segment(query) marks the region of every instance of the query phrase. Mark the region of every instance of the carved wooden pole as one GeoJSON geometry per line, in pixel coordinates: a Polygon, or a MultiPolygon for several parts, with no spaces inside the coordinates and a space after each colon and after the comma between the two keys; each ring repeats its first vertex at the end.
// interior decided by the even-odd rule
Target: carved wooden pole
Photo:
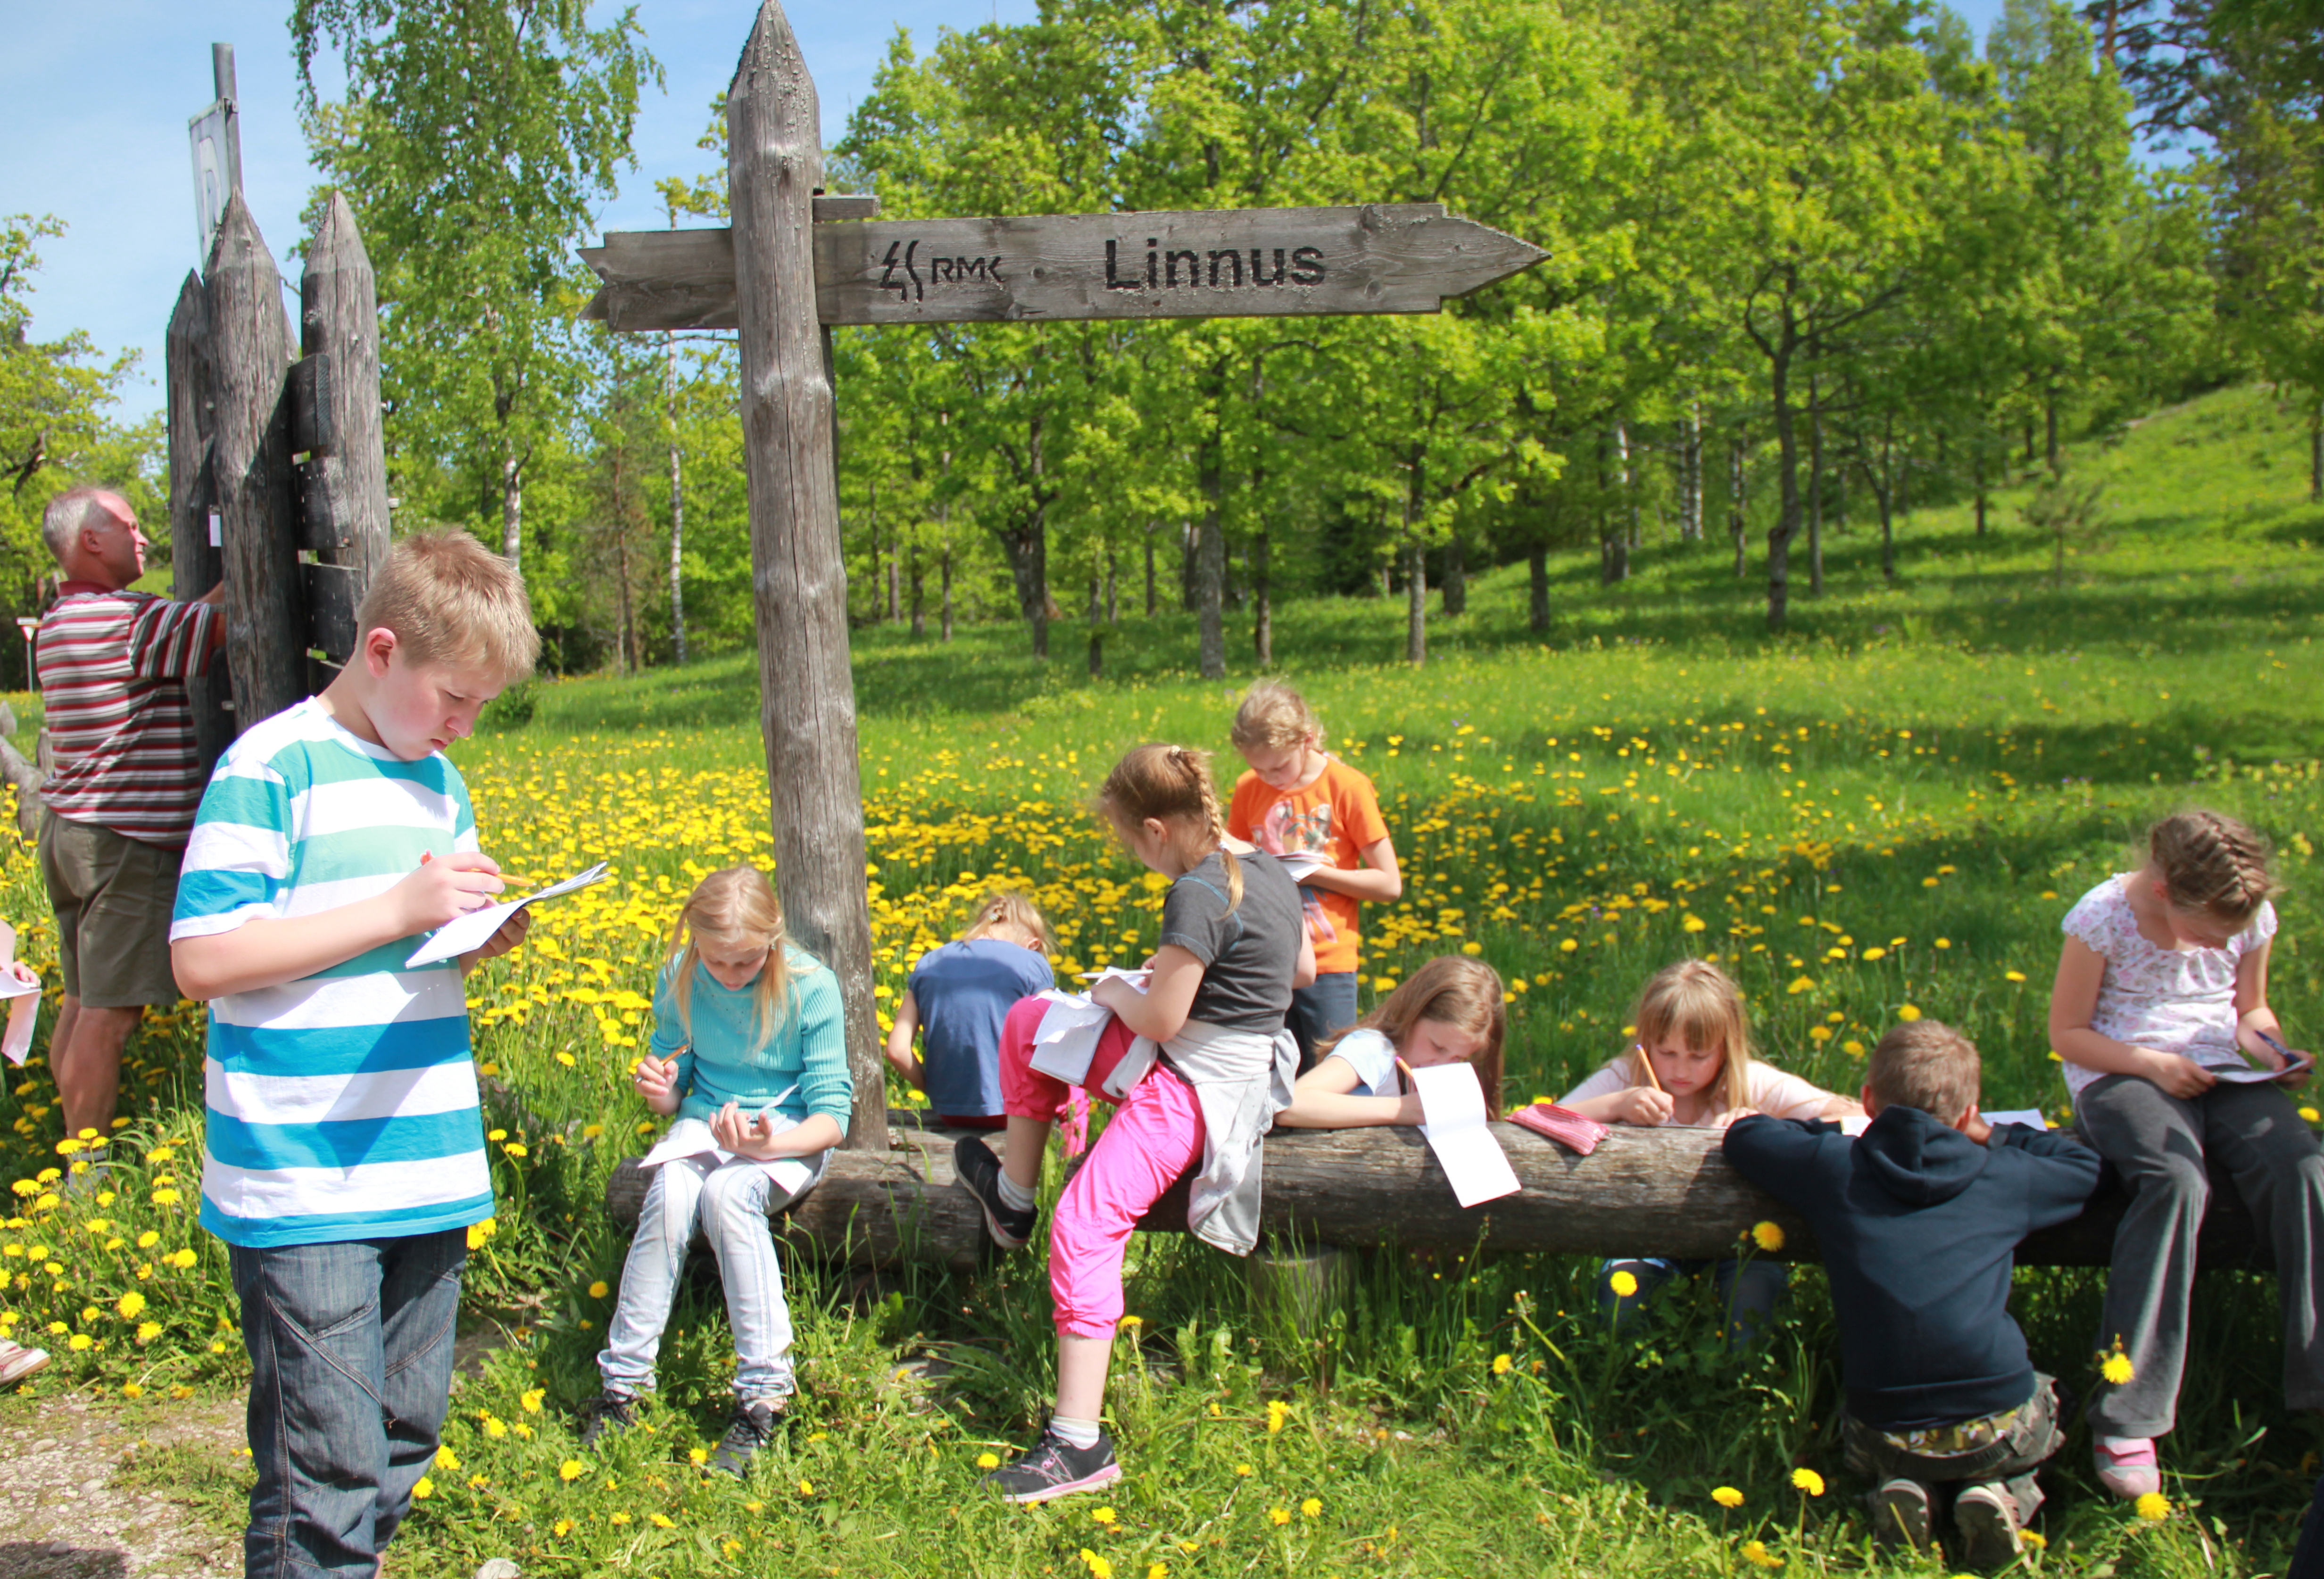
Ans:
{"type": "Polygon", "coordinates": [[[354,630],[353,612],[387,555],[390,540],[379,369],[379,332],[374,274],[350,207],[341,193],[334,190],[308,251],[301,283],[301,348],[308,376],[293,381],[292,442],[312,456],[298,467],[301,546],[313,551],[316,564],[306,567],[312,642],[339,662],[349,658],[359,634],[354,630]]]}
{"type": "Polygon", "coordinates": [[[855,1097],[849,1146],[884,1152],[889,1142],[884,1073],[872,996],[871,940],[857,739],[835,481],[834,404],[816,311],[811,197],[822,177],[817,95],[778,0],[764,0],[728,96],[729,170],[742,376],[741,394],[758,619],[762,715],[780,896],[790,933],[839,976],[855,1097]]]}
{"type": "MultiPolygon", "coordinates": [[[[167,328],[165,356],[167,369],[169,491],[174,595],[182,600],[196,599],[217,585],[222,576],[222,553],[210,540],[208,520],[215,503],[207,464],[211,433],[208,302],[198,275],[189,271],[167,328]]],[[[213,656],[206,673],[189,678],[186,686],[196,741],[205,776],[234,738],[233,718],[225,705],[231,694],[228,657],[222,648],[213,656]]]]}
{"type": "Polygon", "coordinates": [[[303,606],[295,539],[295,508],[285,386],[292,344],[276,266],[240,193],[235,193],[224,211],[207,275],[210,332],[211,471],[216,507],[221,516],[228,636],[237,733],[309,695],[303,606]]]}

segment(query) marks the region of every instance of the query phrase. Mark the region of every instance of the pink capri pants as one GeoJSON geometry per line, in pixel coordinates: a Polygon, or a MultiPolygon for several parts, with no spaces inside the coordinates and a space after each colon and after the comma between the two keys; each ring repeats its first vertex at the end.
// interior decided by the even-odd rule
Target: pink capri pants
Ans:
{"type": "MultiPolygon", "coordinates": [[[[1162,1193],[1202,1157],[1206,1129],[1194,1090],[1176,1072],[1158,1061],[1119,1105],[1111,1120],[1062,1195],[1052,1222],[1050,1276],[1056,1329],[1063,1337],[1111,1338],[1125,1310],[1121,1268],[1128,1237],[1162,1193]]],[[[1029,997],[1014,1005],[1004,1022],[1000,1057],[1004,1107],[1010,1116],[1053,1120],[1068,1106],[1075,1088],[1030,1068],[1034,1035],[1047,1005],[1029,997]]],[[[1135,1035],[1117,1018],[1102,1033],[1084,1088],[1089,1096],[1104,1101],[1101,1085],[1127,1051],[1135,1035]]]]}

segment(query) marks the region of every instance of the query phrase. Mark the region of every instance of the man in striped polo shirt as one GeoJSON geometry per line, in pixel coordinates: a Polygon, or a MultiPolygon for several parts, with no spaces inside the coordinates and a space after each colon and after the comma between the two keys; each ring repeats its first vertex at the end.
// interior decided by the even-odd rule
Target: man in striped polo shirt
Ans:
{"type": "Polygon", "coordinates": [[[35,647],[55,765],[42,790],[42,867],[59,928],[65,998],[51,1046],[66,1134],[110,1132],[123,1050],[148,1005],[177,1002],[167,936],[180,862],[204,781],[183,681],[204,671],[223,638],[222,586],[190,602],[127,590],[143,575],[147,545],[126,500],[108,489],[78,488],[59,496],[45,510],[42,537],[63,572],[60,596],[42,620],[35,647]]]}
{"type": "Polygon", "coordinates": [[[201,1220],[227,1244],[253,1376],[247,1421],[255,1471],[244,1551],[249,1579],[370,1578],[435,1453],[448,1405],[460,1281],[471,1227],[493,1216],[493,1193],[462,977],[470,967],[517,945],[529,912],[519,912],[475,954],[410,969],[420,935],[487,903],[504,885],[480,845],[468,794],[445,748],[471,732],[483,704],[532,667],[539,644],[518,573],[465,532],[434,530],[398,543],[358,609],[358,650],[323,693],[253,726],[225,754],[201,801],[178,895],[171,947],[180,984],[210,1004],[201,1220]]]}

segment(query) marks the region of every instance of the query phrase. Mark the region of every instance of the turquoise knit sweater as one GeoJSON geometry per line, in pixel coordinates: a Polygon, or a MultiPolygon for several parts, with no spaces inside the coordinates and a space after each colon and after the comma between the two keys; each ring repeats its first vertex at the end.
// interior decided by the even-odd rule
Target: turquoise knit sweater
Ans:
{"type": "Polygon", "coordinates": [[[853,1089],[844,1042],[843,1005],[835,974],[809,954],[793,948],[787,953],[788,1003],[764,1043],[758,1042],[754,982],[737,991],[723,987],[697,962],[690,996],[691,1034],[678,1014],[674,966],[665,968],[657,987],[651,1050],[657,1056],[679,1061],[676,1087],[683,1095],[678,1116],[710,1120],[731,1100],[747,1115],[769,1110],[797,1124],[813,1114],[829,1115],[845,1134],[852,1115],[853,1089]]]}

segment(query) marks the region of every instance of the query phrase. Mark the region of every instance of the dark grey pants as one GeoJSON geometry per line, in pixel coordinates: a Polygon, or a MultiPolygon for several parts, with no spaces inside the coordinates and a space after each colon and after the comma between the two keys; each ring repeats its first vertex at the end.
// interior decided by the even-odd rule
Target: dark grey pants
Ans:
{"type": "Polygon", "coordinates": [[[2200,1230],[2211,1193],[2207,1162],[2216,1162],[2229,1175],[2273,1254],[2283,1324],[2285,1404],[2292,1409],[2324,1408],[2324,1338],[2318,1319],[2318,1248],[2324,1240],[2324,1153],[2282,1088],[2273,1085],[2218,1085],[2195,1099],[2174,1098],[2138,1076],[2107,1076],[2085,1088],[2077,1105],[2077,1129],[2120,1172],[2133,1197],[2116,1234],[2097,1348],[2109,1353],[2118,1342],[2133,1367],[2133,1379],[2120,1386],[2099,1382],[2087,1413],[2095,1433],[2150,1439],[2172,1430],[2184,1367],[2189,1309],[2200,1230]]]}

